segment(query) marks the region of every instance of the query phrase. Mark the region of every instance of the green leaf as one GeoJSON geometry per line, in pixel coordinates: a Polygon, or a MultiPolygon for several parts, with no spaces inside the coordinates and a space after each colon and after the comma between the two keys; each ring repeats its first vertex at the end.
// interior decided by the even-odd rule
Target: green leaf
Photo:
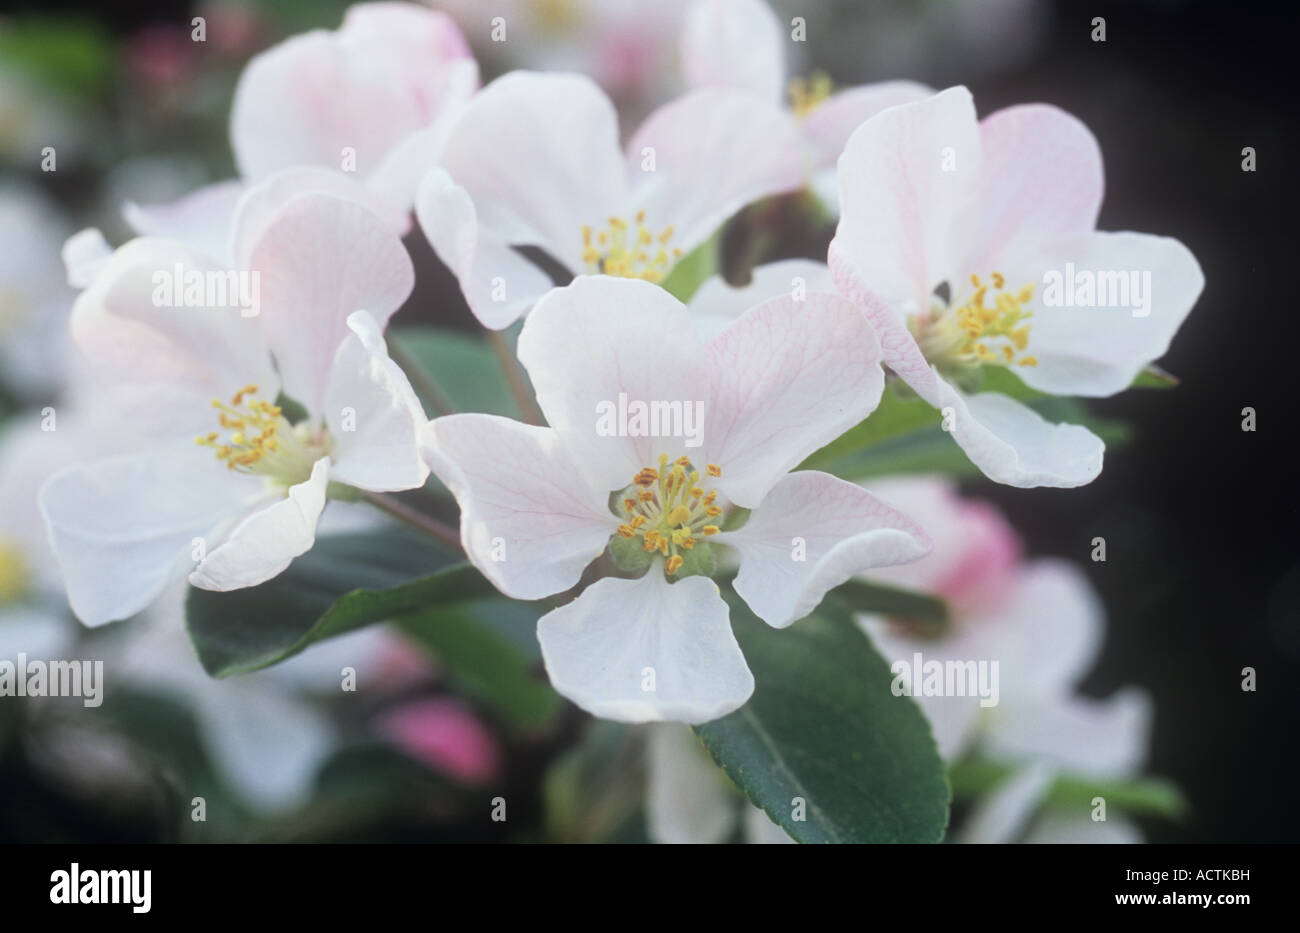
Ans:
{"type": "Polygon", "coordinates": [[[399,624],[399,629],[434,652],[459,690],[497,711],[519,730],[534,731],[552,722],[562,701],[541,672],[535,635],[536,621],[543,607],[496,598],[480,602],[444,607],[406,617],[399,624]],[[517,636],[526,632],[527,644],[517,636]]]}
{"type": "Polygon", "coordinates": [[[219,677],[261,669],[291,657],[318,641],[435,606],[451,606],[497,593],[490,583],[468,564],[447,565],[449,560],[423,539],[399,529],[376,534],[348,535],[322,539],[280,575],[262,586],[222,593],[190,588],[186,601],[187,628],[200,660],[208,674],[219,677]],[[437,566],[436,573],[418,576],[437,566]]]}
{"type": "Polygon", "coordinates": [[[948,606],[942,598],[930,594],[857,579],[851,579],[837,587],[826,597],[842,604],[849,611],[882,615],[914,623],[922,623],[928,627],[941,628],[949,622],[948,606]]]}
{"type": "Polygon", "coordinates": [[[762,623],[735,601],[732,606],[732,624],[756,681],[754,694],[745,706],[730,715],[695,728],[713,758],[753,802],[800,842],[938,842],[947,824],[949,794],[943,767],[927,720],[911,698],[892,694],[890,667],[846,613],[822,610],[787,629],[778,631],[762,623]],[[806,820],[793,819],[794,798],[804,798],[806,820]]]}
{"type": "Polygon", "coordinates": [[[664,289],[684,303],[689,302],[702,283],[719,272],[720,232],[715,234],[676,263],[661,284],[664,289]]]}
{"type": "Polygon", "coordinates": [[[1174,388],[1180,384],[1180,380],[1175,376],[1152,364],[1145,367],[1135,378],[1130,387],[1135,388],[1144,388],[1167,389],[1174,388]]]}
{"type": "MultiPolygon", "coordinates": [[[[1091,809],[1093,797],[1104,797],[1108,806],[1130,814],[1156,816],[1179,820],[1187,813],[1187,800],[1177,786],[1164,779],[1155,777],[1123,778],[1095,778],[1078,774],[1063,774],[1057,776],[1044,800],[1044,805],[1049,808],[1080,812],[1091,809]]],[[[949,774],[955,798],[970,798],[990,792],[1014,773],[1015,767],[1009,764],[968,757],[954,765],[949,774]]]]}
{"type": "Polygon", "coordinates": [[[393,329],[385,336],[388,341],[397,341],[447,395],[457,411],[490,413],[517,419],[520,415],[495,353],[485,340],[473,335],[423,325],[393,329]]]}

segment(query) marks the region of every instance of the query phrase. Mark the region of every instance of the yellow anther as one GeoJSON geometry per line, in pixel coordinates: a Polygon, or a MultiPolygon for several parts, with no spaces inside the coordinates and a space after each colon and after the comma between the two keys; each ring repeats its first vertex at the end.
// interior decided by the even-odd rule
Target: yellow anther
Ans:
{"type": "Polygon", "coordinates": [[[1018,361],[1018,365],[1028,367],[1036,367],[1038,364],[1037,358],[1031,355],[1023,357],[1018,361]]]}
{"type": "Polygon", "coordinates": [[[683,505],[678,505],[668,515],[667,521],[670,526],[674,526],[681,525],[689,521],[691,514],[691,510],[683,505]]]}
{"type": "Polygon", "coordinates": [[[675,574],[681,567],[685,560],[679,555],[674,555],[666,561],[665,570],[670,575],[675,574]]]}
{"type": "Polygon", "coordinates": [[[671,225],[657,234],[646,225],[645,210],[638,210],[631,225],[625,218],[614,216],[608,218],[606,229],[599,231],[593,240],[591,228],[586,226],[581,227],[582,245],[581,258],[588,272],[642,279],[653,282],[661,281],[666,275],[674,258],[681,255],[681,250],[675,250],[672,257],[663,248],[656,252],[647,248],[656,242],[665,246],[673,237],[674,231],[671,225]]]}
{"type": "Polygon", "coordinates": [[[808,78],[795,78],[790,81],[788,89],[791,107],[797,117],[804,118],[831,96],[834,84],[826,73],[817,70],[808,78]]]}
{"type": "Polygon", "coordinates": [[[723,510],[719,507],[715,505],[711,505],[705,508],[705,513],[708,517],[715,518],[723,514],[723,510]]]}
{"type": "Polygon", "coordinates": [[[701,530],[705,536],[711,536],[720,533],[720,528],[715,525],[704,525],[701,530]]]}
{"type": "Polygon", "coordinates": [[[708,476],[716,478],[721,477],[722,473],[720,465],[714,464],[706,464],[706,469],[708,476]]]}
{"type": "Polygon", "coordinates": [[[620,537],[627,538],[629,539],[635,537],[635,531],[632,525],[628,524],[623,524],[618,527],[617,532],[620,537]]]}

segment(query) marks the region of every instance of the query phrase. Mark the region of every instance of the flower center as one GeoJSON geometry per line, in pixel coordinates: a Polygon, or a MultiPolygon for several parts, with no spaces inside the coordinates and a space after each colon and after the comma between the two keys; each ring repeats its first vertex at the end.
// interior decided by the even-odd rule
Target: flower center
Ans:
{"type": "Polygon", "coordinates": [[[667,247],[674,234],[674,228],[670,225],[656,235],[645,225],[645,211],[638,211],[633,225],[618,217],[610,216],[606,229],[595,231],[588,224],[581,227],[583,246],[582,258],[588,272],[631,278],[637,278],[657,283],[663,279],[674,261],[682,256],[682,250],[667,247]]]}
{"type": "Polygon", "coordinates": [[[24,596],[28,588],[29,577],[25,559],[20,548],[9,542],[0,539],[0,606],[16,602],[24,596]]]}
{"type": "Polygon", "coordinates": [[[1015,365],[1031,367],[1037,365],[1037,358],[1023,353],[1029,342],[1031,313],[1025,307],[1033,298],[1033,284],[1026,285],[1015,292],[1005,289],[1004,276],[993,271],[990,282],[982,282],[977,275],[972,275],[970,281],[974,291],[964,303],[951,302],[946,308],[937,303],[927,319],[912,318],[909,325],[927,359],[942,369],[949,369],[990,364],[1004,366],[1015,365]]]}
{"type": "Polygon", "coordinates": [[[258,397],[258,386],[248,385],[234,395],[229,404],[214,398],[212,405],[218,412],[218,421],[222,430],[195,439],[199,445],[213,449],[217,458],[232,470],[265,476],[278,485],[291,486],[309,478],[315,461],[329,452],[331,444],[322,431],[314,435],[306,422],[290,426],[280,407],[258,397]]]}
{"type": "Polygon", "coordinates": [[[796,117],[801,119],[806,117],[828,99],[833,91],[833,83],[828,75],[822,71],[815,71],[808,78],[796,77],[789,82],[788,91],[792,109],[796,117]]]}
{"type": "MultiPolygon", "coordinates": [[[[645,467],[635,476],[622,501],[623,510],[629,520],[617,528],[617,534],[624,539],[640,539],[644,552],[657,552],[666,558],[665,570],[668,575],[676,574],[685,560],[681,553],[693,550],[700,539],[718,534],[721,528],[715,523],[724,510],[716,504],[717,492],[701,487],[701,475],[684,455],[669,465],[668,455],[659,455],[659,468],[645,467]]],[[[720,466],[708,464],[706,470],[707,477],[721,477],[720,466]]]]}

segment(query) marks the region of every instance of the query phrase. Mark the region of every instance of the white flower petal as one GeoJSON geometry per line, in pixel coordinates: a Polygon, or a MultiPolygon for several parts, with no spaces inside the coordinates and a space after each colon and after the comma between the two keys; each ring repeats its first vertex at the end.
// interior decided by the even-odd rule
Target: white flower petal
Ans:
{"type": "Polygon", "coordinates": [[[193,539],[202,537],[241,506],[250,492],[249,478],[230,473],[215,461],[211,452],[188,442],[138,454],[69,467],[53,475],[40,492],[40,503],[74,614],[92,627],[130,616],[147,606],[189,562],[193,539]]]}
{"type": "Polygon", "coordinates": [[[786,69],[784,50],[784,29],[769,6],[761,0],[697,0],[687,8],[681,48],[684,74],[688,83],[695,87],[718,86],[747,91],[774,103],[781,103],[785,91],[786,69]]]}
{"type": "MultiPolygon", "coordinates": [[[[71,323],[72,336],[85,357],[89,374],[101,382],[133,430],[207,432],[213,425],[212,399],[226,399],[251,382],[273,399],[279,383],[257,318],[244,316],[234,296],[224,306],[181,306],[191,280],[203,285],[229,272],[176,242],[142,237],[119,248],[75,303],[71,323]]],[[[196,297],[206,300],[217,297],[204,287],[196,297]]]]}
{"type": "Polygon", "coordinates": [[[857,280],[890,302],[910,302],[918,311],[928,308],[933,288],[951,276],[970,274],[960,267],[975,233],[981,146],[973,101],[965,87],[954,87],[921,101],[890,108],[867,120],[853,132],[837,164],[841,217],[833,244],[857,280]]]}
{"type": "Polygon", "coordinates": [[[1101,471],[1105,444],[1085,427],[1069,424],[1052,424],[1026,405],[1001,394],[989,392],[966,396],[938,378],[940,393],[937,408],[953,408],[952,434],[969,458],[986,476],[997,482],[1023,488],[1045,486],[1070,488],[1090,483],[1101,471]]]}
{"type": "Polygon", "coordinates": [[[1109,778],[1132,776],[1139,771],[1146,757],[1152,717],[1152,704],[1149,696],[1137,689],[1125,689],[1104,700],[1073,696],[1041,699],[1035,703],[1018,704],[999,718],[987,737],[986,749],[989,755],[999,760],[1045,760],[1068,772],[1109,778]]]}
{"type": "Polygon", "coordinates": [[[1093,821],[1090,812],[1078,815],[1048,812],[1038,817],[1029,831],[1021,841],[1027,844],[1142,844],[1144,840],[1141,830],[1134,824],[1120,816],[1111,814],[1105,820],[1093,821]]]}
{"type": "Polygon", "coordinates": [[[384,219],[356,202],[313,191],[290,199],[259,229],[254,243],[247,251],[249,269],[260,277],[261,321],[278,364],[285,392],[317,415],[336,352],[349,333],[347,319],[355,310],[369,310],[381,329],[409,295],[414,285],[414,268],[401,241],[384,219]]]}
{"type": "Polygon", "coordinates": [[[726,842],[735,828],[739,797],[730,787],[730,782],[712,761],[698,738],[689,727],[675,723],[660,723],[649,727],[646,753],[648,766],[646,800],[647,832],[653,842],[664,844],[714,844],[726,842]]]}
{"type": "Polygon", "coordinates": [[[671,225],[675,233],[667,245],[688,252],[713,234],[731,215],[756,200],[802,188],[805,176],[805,148],[797,124],[784,109],[746,93],[719,88],[704,88],[689,93],[656,110],[640,127],[627,145],[627,164],[637,206],[645,210],[647,226],[657,232],[671,225]]]}
{"type": "MultiPolygon", "coordinates": [[[[580,276],[569,286],[550,291],[527,318],[518,341],[518,356],[530,375],[540,408],[560,437],[567,452],[596,489],[607,490],[623,489],[643,467],[656,466],[661,452],[675,458],[701,452],[683,436],[621,436],[605,413],[620,409],[620,394],[626,395],[627,405],[681,402],[683,433],[687,406],[703,407],[705,436],[711,428],[705,349],[685,307],[662,288],[644,281],[602,276],[580,276]],[[582,360],[574,358],[575,339],[583,344],[582,360]]],[[[636,428],[629,417],[629,432],[636,428]]]]}
{"type": "Polygon", "coordinates": [[[552,429],[526,425],[493,415],[457,414],[432,420],[423,431],[425,457],[434,473],[450,488],[461,507],[461,539],[467,555],[477,568],[503,592],[517,599],[536,599],[567,590],[577,583],[585,567],[603,551],[620,521],[608,510],[608,494],[589,487],[552,429]]]}
{"type": "Polygon", "coordinates": [[[248,516],[232,530],[222,543],[208,553],[189,576],[191,585],[208,590],[225,591],[254,586],[273,578],[287,568],[294,558],[306,552],[314,543],[317,523],[325,504],[329,477],[329,457],[322,457],[314,464],[310,478],[289,488],[286,496],[248,516]]]}
{"type": "Polygon", "coordinates": [[[878,404],[885,384],[878,345],[867,320],[852,303],[832,292],[820,292],[796,300],[788,295],[771,299],[751,309],[707,344],[710,387],[705,444],[710,460],[723,468],[719,487],[726,496],[741,506],[753,508],[782,476],[809,455],[863,420],[878,404]]]}
{"type": "Polygon", "coordinates": [[[236,205],[245,192],[245,184],[238,180],[228,180],[203,187],[171,203],[142,206],[128,201],[123,209],[125,220],[137,234],[177,240],[189,248],[223,265],[233,264],[230,237],[236,205]]]}
{"type": "Polygon", "coordinates": [[[1003,844],[1013,841],[1024,832],[1057,775],[1047,763],[1034,762],[1008,778],[991,793],[980,801],[968,817],[956,841],[965,844],[1003,844]]]}
{"type": "Polygon", "coordinates": [[[836,92],[813,109],[803,120],[803,131],[816,145],[815,166],[832,166],[841,154],[855,129],[868,119],[888,108],[924,99],[935,94],[934,89],[915,82],[899,80],[851,87],[836,92]]]}
{"type": "Polygon", "coordinates": [[[557,690],[594,716],[628,722],[675,721],[697,724],[719,718],[742,706],[751,694],[755,683],[729,625],[728,609],[713,581],[696,575],[669,585],[660,570],[653,568],[639,579],[605,578],[588,587],[578,599],[545,615],[539,622],[538,636],[549,677],[557,690]]]}
{"type": "Polygon", "coordinates": [[[608,216],[627,203],[627,177],[618,143],[618,120],[611,101],[585,76],[514,71],[492,82],[465,106],[443,152],[440,164],[471,199],[480,225],[495,242],[542,247],[575,272],[581,271],[582,225],[604,226],[608,216]]]}
{"type": "Polygon", "coordinates": [[[111,258],[113,251],[100,230],[96,228],[86,228],[69,237],[61,251],[61,258],[65,267],[68,284],[74,288],[81,289],[89,287],[111,258]]]}
{"type": "Polygon", "coordinates": [[[330,475],[333,480],[375,491],[410,489],[422,486],[430,473],[420,454],[420,432],[428,420],[403,370],[390,359],[379,326],[367,311],[358,311],[349,316],[347,324],[352,332],[338,349],[324,395],[324,418],[336,443],[330,475]]]}
{"type": "Polygon", "coordinates": [[[424,234],[439,257],[456,277],[470,309],[484,326],[494,329],[506,328],[531,308],[553,285],[550,277],[490,230],[480,225],[474,203],[466,190],[455,183],[445,170],[435,166],[422,180],[416,200],[417,216],[424,234]]]}
{"type": "Polygon", "coordinates": [[[1049,394],[1080,396],[1108,396],[1127,388],[1144,367],[1162,356],[1203,290],[1204,276],[1193,254],[1180,242],[1171,238],[1128,232],[1096,232],[1035,241],[1025,253],[1001,263],[1009,282],[1035,285],[1028,349],[1039,365],[1016,369],[1025,384],[1049,394]],[[1051,305],[1048,301],[1069,300],[1071,287],[1084,274],[1100,283],[1095,300],[1122,303],[1123,307],[1051,305]],[[1047,283],[1053,279],[1060,283],[1061,298],[1051,297],[1047,283]]]}
{"type": "Polygon", "coordinates": [[[834,291],[835,286],[828,267],[823,263],[813,260],[796,258],[773,262],[753,268],[749,283],[734,287],[720,275],[713,276],[701,284],[687,305],[700,332],[707,339],[711,339],[748,309],[769,299],[783,295],[793,296],[814,292],[834,291]]]}
{"type": "Polygon", "coordinates": [[[930,539],[911,519],[879,501],[857,485],[818,471],[801,471],[788,475],[774,486],[742,528],[716,536],[715,540],[735,547],[740,552],[740,569],[733,586],[754,612],[771,626],[784,627],[811,613],[827,591],[865,569],[916,560],[930,551],[930,539]]]}

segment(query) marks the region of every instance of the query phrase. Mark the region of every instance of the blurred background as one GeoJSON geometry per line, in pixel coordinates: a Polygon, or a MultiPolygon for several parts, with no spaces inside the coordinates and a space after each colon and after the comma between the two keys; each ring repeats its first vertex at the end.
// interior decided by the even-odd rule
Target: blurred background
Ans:
{"type": "MultiPolygon", "coordinates": [[[[1106,603],[1110,624],[1102,660],[1084,687],[1099,697],[1131,684],[1151,692],[1157,707],[1149,771],[1173,780],[1190,800],[1184,820],[1142,823],[1151,842],[1281,842],[1300,838],[1292,762],[1300,710],[1300,543],[1294,437],[1297,324],[1289,274],[1295,270],[1295,108],[1290,73],[1295,25],[1286,4],[1236,5],[1171,0],[1071,3],[1019,0],[773,3],[780,13],[808,18],[807,56],[841,85],[907,77],[937,87],[968,84],[982,114],[1019,102],[1046,101],[1076,114],[1103,146],[1107,191],[1098,227],[1175,236],[1192,250],[1205,270],[1206,289],[1161,366],[1183,380],[1173,391],[1133,390],[1095,407],[1132,425],[1130,443],[1108,451],[1102,477],[1082,490],[1016,490],[973,482],[969,488],[1003,508],[1033,555],[1057,555],[1080,563],[1106,603]],[[1107,562],[1089,560],[1096,535],[1107,539],[1107,562]],[[1258,691],[1242,692],[1242,668],[1257,669],[1258,691]],[[1257,151],[1257,171],[1242,171],[1243,147],[1257,151]],[[1241,430],[1244,407],[1256,409],[1257,431],[1241,430]],[[1106,41],[1092,41],[1097,16],[1105,18],[1106,41]]],[[[100,225],[113,243],[127,235],[118,212],[122,201],[159,202],[234,172],[225,129],[234,82],[249,55],[296,31],[338,26],[345,2],[90,3],[6,1],[0,14],[0,186],[25,206],[5,212],[0,268],[53,278],[46,301],[71,302],[58,285],[57,249],[68,232],[100,225]],[[43,146],[58,150],[58,172],[39,170],[43,146]],[[207,20],[207,42],[190,42],[192,16],[207,20]]],[[[369,839],[505,839],[506,829],[461,814],[464,786],[488,787],[518,802],[520,823],[539,825],[557,755],[583,726],[575,715],[538,740],[501,742],[490,727],[416,673],[384,705],[386,713],[432,702],[452,705],[383,721],[404,755],[354,751],[333,758],[326,788],[348,788],[363,763],[422,800],[414,811],[314,806],[308,814],[261,822],[258,838],[369,839]],[[437,751],[467,743],[479,752],[467,765],[437,751]]],[[[679,89],[676,49],[680,4],[461,1],[432,5],[458,14],[488,79],[513,66],[578,68],[598,77],[632,118],[679,89]],[[532,19],[536,27],[500,47],[485,41],[495,5],[532,19]]],[[[156,840],[183,837],[147,766],[81,732],[42,746],[17,738],[28,725],[8,701],[0,707],[0,840],[156,840]],[[113,798],[50,773],[77,773],[82,759],[99,753],[102,767],[130,779],[113,798]]],[[[474,324],[456,288],[416,233],[410,241],[421,283],[401,319],[468,328],[474,324]]],[[[185,719],[149,704],[155,735],[185,735],[185,719]]],[[[40,402],[0,388],[0,414],[40,402]]],[[[30,361],[5,334],[7,368],[30,361]]],[[[622,753],[612,732],[610,761],[622,753]]]]}

